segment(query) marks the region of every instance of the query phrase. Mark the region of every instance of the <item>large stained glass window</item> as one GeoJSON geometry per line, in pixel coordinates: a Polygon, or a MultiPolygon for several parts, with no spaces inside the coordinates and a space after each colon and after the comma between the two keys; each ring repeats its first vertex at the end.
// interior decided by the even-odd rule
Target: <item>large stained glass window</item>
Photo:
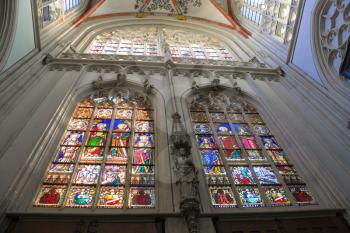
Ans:
{"type": "Polygon", "coordinates": [[[106,98],[98,98],[86,99],[78,104],[48,168],[40,189],[33,205],[40,207],[113,208],[155,208],[155,132],[152,109],[143,103],[142,97],[128,98],[119,93],[106,98]]]}
{"type": "Polygon", "coordinates": [[[128,55],[151,56],[162,56],[165,43],[169,45],[171,56],[176,57],[200,59],[223,60],[231,61],[237,59],[224,43],[216,39],[204,34],[174,27],[165,27],[147,26],[134,26],[126,28],[120,28],[113,31],[105,32],[95,37],[85,52],[92,54],[105,54],[128,55]]]}
{"type": "Polygon", "coordinates": [[[214,94],[209,94],[211,99],[200,103],[192,103],[190,113],[197,147],[208,187],[212,207],[228,208],[245,207],[284,206],[315,204],[314,199],[284,150],[257,111],[251,105],[241,104],[232,99],[228,107],[218,107],[220,100],[229,98],[220,96],[215,100],[214,94]],[[210,105],[215,102],[215,106],[210,105]]]}

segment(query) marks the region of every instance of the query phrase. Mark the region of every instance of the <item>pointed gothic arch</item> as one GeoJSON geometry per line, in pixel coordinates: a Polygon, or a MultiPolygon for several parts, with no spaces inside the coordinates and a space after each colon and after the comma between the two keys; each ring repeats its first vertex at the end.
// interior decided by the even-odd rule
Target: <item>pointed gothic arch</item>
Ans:
{"type": "Polygon", "coordinates": [[[52,158],[34,202],[34,206],[41,207],[105,208],[156,208],[156,190],[155,167],[157,152],[155,135],[154,112],[149,94],[126,86],[115,88],[105,88],[106,84],[100,79],[93,83],[94,93],[79,101],[54,154],[52,158]]]}
{"type": "Polygon", "coordinates": [[[266,124],[264,120],[251,102],[249,97],[244,95],[239,87],[233,89],[217,85],[218,86],[196,89],[187,99],[189,113],[196,157],[200,164],[202,175],[207,186],[209,205],[213,208],[233,208],[290,206],[307,205],[316,203],[305,182],[300,176],[289,156],[278,141],[273,133],[272,128],[266,124]]]}

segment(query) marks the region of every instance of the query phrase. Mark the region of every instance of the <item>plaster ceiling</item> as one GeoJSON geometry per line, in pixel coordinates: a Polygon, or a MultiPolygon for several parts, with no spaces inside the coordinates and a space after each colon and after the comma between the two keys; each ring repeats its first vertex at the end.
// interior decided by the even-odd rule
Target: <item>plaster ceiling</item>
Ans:
{"type": "Polygon", "coordinates": [[[142,18],[157,16],[172,17],[184,21],[191,20],[195,20],[217,25],[236,30],[246,37],[250,34],[239,26],[234,20],[229,10],[230,8],[230,1],[224,0],[99,0],[95,6],[91,8],[88,14],[83,18],[91,20],[101,18],[123,16],[132,16],[142,18]]]}

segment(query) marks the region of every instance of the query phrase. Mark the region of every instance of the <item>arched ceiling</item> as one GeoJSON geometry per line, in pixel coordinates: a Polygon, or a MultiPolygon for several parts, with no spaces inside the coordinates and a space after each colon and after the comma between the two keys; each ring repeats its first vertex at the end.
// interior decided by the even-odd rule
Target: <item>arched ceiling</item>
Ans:
{"type": "Polygon", "coordinates": [[[189,20],[194,20],[217,25],[223,27],[229,28],[237,31],[244,36],[248,37],[249,33],[239,25],[236,22],[233,18],[231,12],[231,0],[98,0],[94,6],[82,17],[81,22],[85,20],[91,20],[108,17],[129,16],[133,16],[141,19],[143,18],[155,16],[172,17],[185,22],[189,20]]]}

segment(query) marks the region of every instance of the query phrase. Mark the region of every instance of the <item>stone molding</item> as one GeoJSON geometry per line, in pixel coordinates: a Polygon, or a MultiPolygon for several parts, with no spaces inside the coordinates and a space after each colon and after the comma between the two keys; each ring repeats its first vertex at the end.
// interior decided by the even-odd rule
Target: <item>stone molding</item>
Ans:
{"type": "MultiPolygon", "coordinates": [[[[146,74],[150,75],[157,73],[164,75],[165,73],[165,66],[163,57],[124,56],[97,55],[83,54],[71,54],[68,56],[64,55],[64,58],[53,59],[51,64],[49,64],[50,70],[71,70],[73,67],[82,65],[88,67],[88,71],[92,71],[101,72],[102,70],[107,73],[112,72],[118,73],[124,66],[126,74],[137,73],[141,75],[146,74]],[[111,60],[107,60],[108,57],[111,60]]],[[[203,77],[209,79],[212,77],[234,79],[244,79],[251,76],[254,80],[269,81],[279,81],[282,77],[279,69],[273,69],[267,68],[263,63],[241,62],[221,63],[221,61],[214,65],[213,63],[217,61],[210,61],[211,64],[205,64],[205,60],[201,61],[204,65],[192,65],[184,58],[174,64],[173,72],[173,76],[190,78],[199,77],[203,77]]]]}

